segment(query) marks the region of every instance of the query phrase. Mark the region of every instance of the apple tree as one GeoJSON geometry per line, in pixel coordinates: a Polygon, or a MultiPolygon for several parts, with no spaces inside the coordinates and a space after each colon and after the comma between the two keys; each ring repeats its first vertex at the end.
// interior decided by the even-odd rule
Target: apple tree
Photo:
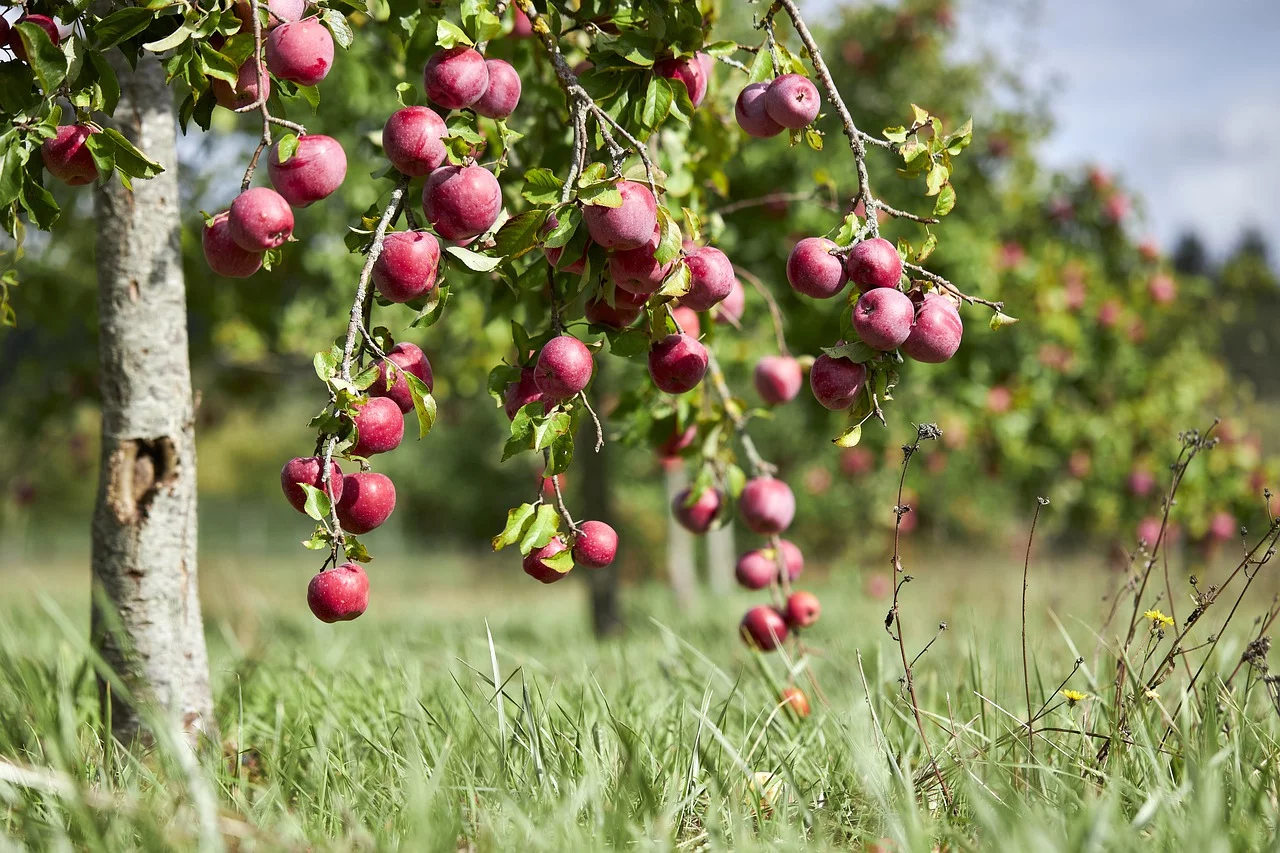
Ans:
{"type": "Polygon", "coordinates": [[[800,546],[783,538],[795,515],[795,495],[750,435],[759,413],[731,390],[716,349],[740,322],[743,293],[733,258],[715,246],[714,207],[737,147],[724,139],[782,137],[828,156],[857,177],[843,205],[789,253],[785,276],[797,293],[831,301],[830,336],[809,366],[783,352],[757,370],[757,387],[767,403],[786,403],[808,386],[822,408],[846,413],[836,444],[855,447],[867,423],[890,419],[895,391],[962,350],[963,305],[985,312],[994,328],[1015,322],[1000,303],[972,293],[927,267],[958,199],[957,172],[974,130],[907,102],[884,132],[859,128],[794,0],[753,7],[755,41],[716,40],[718,4],[497,2],[346,4],[256,0],[227,6],[46,4],[25,11],[9,30],[3,104],[11,128],[3,137],[3,222],[20,250],[25,227],[56,230],[57,208],[45,180],[95,187],[103,461],[94,536],[96,638],[124,682],[108,692],[118,732],[139,728],[133,693],[155,698],[193,730],[209,722],[208,684],[195,583],[193,411],[179,252],[173,128],[209,127],[217,109],[244,114],[262,128],[231,205],[204,218],[200,243],[210,272],[226,277],[268,276],[290,249],[296,212],[371,180],[379,199],[346,233],[346,247],[362,259],[332,346],[314,355],[320,408],[310,423],[317,437],[280,471],[285,498],[316,525],[306,544],[321,565],[306,594],[313,613],[326,623],[357,618],[370,603],[365,541],[396,509],[395,485],[374,463],[400,446],[407,428],[426,438],[437,416],[429,358],[390,330],[447,324],[465,300],[482,299],[486,318],[507,321],[510,347],[487,381],[511,424],[503,458],[533,453],[551,484],[512,507],[492,546],[518,549],[525,573],[544,584],[610,564],[620,544],[611,526],[568,507],[556,477],[606,443],[606,419],[625,432],[642,427],[694,464],[693,484],[671,509],[682,524],[699,534],[737,514],[760,541],[740,562],[740,580],[773,596],[742,619],[743,638],[760,649],[774,649],[818,618],[817,599],[791,587],[803,564],[800,546]],[[324,133],[324,77],[356,38],[374,40],[384,58],[370,81],[396,93],[402,106],[384,118],[379,140],[387,165],[371,179],[350,177],[343,145],[324,133]],[[603,418],[587,393],[603,358],[640,363],[649,373],[603,418]],[[718,78],[737,92],[733,118],[700,112],[717,62],[733,72],[718,78]],[[877,156],[894,165],[910,190],[895,205],[877,191],[868,164],[877,156]],[[524,72],[488,52],[495,41],[524,38],[537,50],[524,72]],[[893,243],[881,236],[882,219],[914,233],[893,243]],[[844,137],[840,146],[816,124],[825,111],[844,137]],[[524,134],[509,120],[534,115],[524,134]]]}

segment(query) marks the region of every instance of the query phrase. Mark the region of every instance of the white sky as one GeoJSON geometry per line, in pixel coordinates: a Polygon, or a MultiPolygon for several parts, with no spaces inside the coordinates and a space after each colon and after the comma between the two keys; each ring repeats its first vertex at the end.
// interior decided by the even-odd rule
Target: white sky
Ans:
{"type": "MultiPolygon", "coordinates": [[[[1165,249],[1188,226],[1198,231],[1216,254],[1231,248],[1244,226],[1258,226],[1269,238],[1275,258],[1280,250],[1280,0],[957,0],[959,50],[991,49],[1051,93],[1049,105],[1058,125],[1043,154],[1056,167],[1094,161],[1119,174],[1144,201],[1145,223],[1136,230],[1154,234],[1165,249]]],[[[816,25],[837,0],[807,0],[805,7],[816,25]]]]}

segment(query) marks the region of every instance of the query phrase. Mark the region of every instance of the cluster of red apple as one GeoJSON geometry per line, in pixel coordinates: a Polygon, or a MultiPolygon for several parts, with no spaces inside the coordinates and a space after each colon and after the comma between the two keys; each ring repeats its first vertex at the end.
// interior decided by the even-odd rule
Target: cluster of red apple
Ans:
{"type": "MultiPolygon", "coordinates": [[[[202,249],[212,272],[237,279],[251,276],[262,267],[264,253],[281,247],[292,238],[295,208],[303,208],[332,194],[344,181],[347,167],[346,154],[337,140],[325,135],[309,134],[279,139],[267,154],[268,175],[273,188],[261,187],[245,188],[226,210],[207,220],[202,235],[202,249]]],[[[300,0],[272,0],[265,4],[268,11],[265,46],[265,72],[254,55],[242,64],[235,87],[218,79],[211,85],[218,105],[238,111],[263,102],[270,94],[272,76],[304,86],[314,86],[326,77],[334,61],[334,40],[328,28],[316,17],[302,17],[306,5],[300,0]]],[[[252,8],[244,3],[236,5],[243,31],[253,31],[252,8]]]]}
{"type": "MultiPolygon", "coordinates": [[[[408,178],[427,176],[422,196],[425,215],[439,236],[465,245],[492,228],[502,209],[501,190],[493,173],[475,164],[446,165],[446,124],[437,112],[424,106],[409,106],[394,112],[385,124],[382,137],[385,155],[394,167],[408,178]]],[[[458,47],[440,51],[426,63],[423,86],[432,102],[447,110],[468,108],[491,118],[505,118],[518,106],[522,82],[512,67],[502,60],[486,60],[473,48],[458,47]]],[[[353,418],[357,439],[346,455],[365,458],[396,449],[403,437],[405,415],[415,408],[406,372],[432,388],[432,371],[426,355],[414,344],[399,343],[377,362],[379,373],[353,418]]],[[[381,243],[371,271],[372,284],[387,301],[402,303],[421,297],[435,288],[441,252],[437,236],[417,228],[388,234],[381,243]]],[[[386,475],[365,470],[345,475],[333,461],[329,481],[333,510],[344,532],[363,535],[384,523],[395,507],[395,486],[386,475]]],[[[315,615],[324,622],[346,621],[362,615],[368,604],[368,577],[358,564],[349,562],[314,575],[308,589],[308,604],[315,615]]],[[[304,512],[308,494],[301,484],[323,489],[323,458],[316,456],[292,459],[282,469],[281,484],[287,498],[294,507],[304,512]]],[[[583,564],[610,563],[617,539],[610,546],[597,521],[585,524],[577,542],[583,564]]]]}
{"type": "MultiPolygon", "coordinates": [[[[741,316],[746,298],[729,259],[718,249],[685,241],[681,257],[662,264],[656,257],[662,237],[656,198],[650,188],[642,182],[625,180],[616,185],[622,203],[617,206],[585,205],[582,211],[590,242],[607,250],[609,278],[615,283],[612,304],[603,291],[585,304],[586,318],[593,323],[621,330],[635,323],[678,263],[688,266],[689,288],[669,309],[677,330],[652,344],[647,365],[654,385],[665,393],[679,394],[692,390],[702,381],[709,364],[708,352],[697,339],[701,328],[698,312],[713,311],[717,322],[736,323],[741,316]]],[[[585,391],[593,375],[592,351],[576,337],[561,333],[549,341],[504,392],[504,409],[511,420],[525,406],[540,403],[543,413],[585,391]]],[[[572,544],[557,536],[548,545],[527,555],[523,570],[545,584],[559,580],[566,575],[545,562],[572,545],[574,562],[594,568],[609,564],[616,555],[617,533],[604,522],[588,521],[575,531],[572,544]]],[[[712,58],[702,52],[692,57],[662,59],[654,65],[656,74],[683,83],[695,108],[705,99],[712,58]]],[[[543,250],[550,265],[566,273],[580,275],[586,270],[586,248],[579,259],[562,265],[563,248],[549,246],[543,250]]],[[[559,225],[554,216],[547,224],[548,231],[559,225]]]]}
{"type": "MultiPolygon", "coordinates": [[[[799,240],[788,259],[785,273],[795,292],[824,300],[839,295],[852,280],[862,293],[854,306],[850,323],[862,342],[881,353],[896,350],[920,362],[939,363],[948,360],[959,348],[963,328],[956,302],[943,294],[900,290],[904,268],[901,256],[891,242],[878,237],[862,240],[845,253],[835,242],[818,236],[799,240]]],[[[751,83],[740,92],[734,110],[740,127],[752,137],[771,137],[786,129],[800,129],[810,124],[820,112],[820,94],[810,79],[800,74],[785,74],[768,83],[751,83]]],[[[866,383],[866,366],[851,359],[823,354],[816,359],[810,371],[810,385],[816,399],[829,410],[851,409],[866,383]]],[[[755,384],[763,400],[774,405],[794,399],[803,378],[799,363],[787,356],[766,356],[756,365],[755,384]]]]}

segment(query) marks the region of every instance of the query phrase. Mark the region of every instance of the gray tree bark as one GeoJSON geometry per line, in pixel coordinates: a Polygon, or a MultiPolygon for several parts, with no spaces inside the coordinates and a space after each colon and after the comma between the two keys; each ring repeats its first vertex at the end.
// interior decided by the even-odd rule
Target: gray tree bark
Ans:
{"type": "Polygon", "coordinates": [[[186,303],[182,265],[175,107],[161,65],[152,57],[143,57],[134,72],[116,55],[112,63],[121,81],[121,98],[112,125],[166,169],[154,179],[135,181],[132,193],[115,180],[95,194],[102,449],[99,485],[92,532],[93,611],[91,619],[94,644],[137,702],[131,703],[100,681],[104,706],[115,735],[124,742],[149,736],[141,704],[155,704],[188,734],[211,730],[214,724],[207,658],[197,585],[196,461],[194,439],[194,406],[189,365],[186,303]]]}

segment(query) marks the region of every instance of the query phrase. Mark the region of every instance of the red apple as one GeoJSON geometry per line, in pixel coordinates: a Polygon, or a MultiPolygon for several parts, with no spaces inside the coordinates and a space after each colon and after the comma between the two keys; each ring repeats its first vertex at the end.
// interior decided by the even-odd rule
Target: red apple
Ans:
{"type": "MultiPolygon", "coordinates": [[[[322,479],[322,467],[323,461],[319,456],[293,458],[283,465],[280,477],[282,490],[289,503],[299,512],[305,512],[306,493],[299,484],[305,484],[324,491],[322,479]]],[[[343,492],[344,479],[342,471],[337,462],[331,460],[331,469],[330,482],[334,500],[340,500],[343,492]]]]}
{"type": "Polygon", "coordinates": [[[705,488],[694,500],[690,501],[691,489],[687,488],[677,494],[672,503],[672,511],[677,521],[690,532],[703,535],[709,529],[718,516],[723,503],[723,495],[715,488],[705,488]]]}
{"type": "Polygon", "coordinates": [[[367,608],[369,584],[368,578],[362,567],[355,563],[346,563],[315,575],[308,585],[307,596],[308,605],[315,616],[322,621],[328,623],[353,620],[363,614],[367,608]]]}
{"type": "Polygon", "coordinates": [[[794,517],[796,506],[793,492],[785,482],[771,477],[757,477],[747,481],[739,498],[739,509],[745,524],[753,532],[764,535],[776,534],[788,528],[794,517]]]}
{"type": "Polygon", "coordinates": [[[618,546],[618,537],[616,531],[609,525],[603,522],[593,520],[584,522],[581,526],[581,532],[575,541],[573,548],[574,563],[590,568],[602,568],[611,564],[615,558],[618,546]]]}
{"type": "Polygon", "coordinates": [[[396,491],[390,478],[380,473],[362,471],[347,475],[343,479],[342,496],[337,506],[337,514],[344,531],[358,535],[370,532],[383,524],[393,512],[396,502],[396,491]]]}
{"type": "Polygon", "coordinates": [[[433,374],[429,361],[421,349],[412,343],[403,342],[396,345],[386,353],[386,358],[378,360],[379,377],[367,391],[371,396],[388,398],[394,402],[404,414],[414,409],[409,383],[403,373],[412,374],[423,382],[430,391],[433,385],[433,374]],[[388,368],[387,360],[397,368],[395,379],[390,388],[387,387],[388,368]]]}
{"type": "Polygon", "coordinates": [[[391,451],[398,447],[403,437],[404,423],[403,414],[395,401],[385,397],[371,397],[359,407],[354,419],[357,430],[357,441],[350,451],[351,455],[365,457],[391,451]]]}
{"type": "Polygon", "coordinates": [[[762,651],[771,651],[779,647],[788,635],[788,628],[785,619],[777,609],[767,606],[758,606],[749,610],[745,615],[740,625],[740,634],[748,645],[762,651]]]}

